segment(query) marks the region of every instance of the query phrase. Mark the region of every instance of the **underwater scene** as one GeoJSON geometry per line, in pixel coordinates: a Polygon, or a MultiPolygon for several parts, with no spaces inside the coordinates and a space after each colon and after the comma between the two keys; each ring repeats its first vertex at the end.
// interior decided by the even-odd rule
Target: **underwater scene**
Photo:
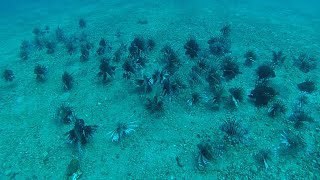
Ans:
{"type": "Polygon", "coordinates": [[[1,1],[0,17],[0,136],[0,179],[26,180],[43,179],[93,179],[138,179],[246,179],[313,180],[320,179],[320,93],[319,88],[320,66],[320,2],[316,0],[303,1],[299,0],[142,0],[59,0],[55,1],[41,0],[1,1]]]}

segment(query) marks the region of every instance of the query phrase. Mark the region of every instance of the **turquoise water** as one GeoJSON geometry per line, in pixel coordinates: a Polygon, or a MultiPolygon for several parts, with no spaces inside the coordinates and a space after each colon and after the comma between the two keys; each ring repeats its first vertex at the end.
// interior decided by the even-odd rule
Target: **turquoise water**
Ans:
{"type": "Polygon", "coordinates": [[[0,69],[2,74],[0,84],[0,116],[1,124],[0,179],[297,179],[319,179],[320,158],[319,133],[319,103],[320,13],[320,3],[315,0],[306,2],[301,0],[289,1],[236,0],[190,1],[177,0],[171,1],[94,1],[90,0],[72,1],[38,1],[0,2],[0,69]]]}

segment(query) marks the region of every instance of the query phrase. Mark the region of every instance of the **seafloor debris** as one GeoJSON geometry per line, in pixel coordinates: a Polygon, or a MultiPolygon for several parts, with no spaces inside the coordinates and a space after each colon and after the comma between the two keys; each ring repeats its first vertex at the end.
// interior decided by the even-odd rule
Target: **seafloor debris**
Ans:
{"type": "Polygon", "coordinates": [[[77,158],[73,158],[70,162],[67,168],[66,173],[66,179],[69,180],[75,180],[79,179],[82,174],[82,172],[80,168],[80,163],[78,159],[77,158]]]}

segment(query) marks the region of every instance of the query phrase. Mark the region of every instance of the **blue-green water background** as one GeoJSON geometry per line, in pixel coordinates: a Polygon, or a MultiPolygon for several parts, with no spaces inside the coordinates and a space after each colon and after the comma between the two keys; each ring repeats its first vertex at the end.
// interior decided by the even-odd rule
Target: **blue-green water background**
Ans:
{"type": "Polygon", "coordinates": [[[320,2],[315,0],[304,1],[276,0],[233,0],[187,1],[180,0],[166,1],[89,1],[85,0],[47,1],[0,1],[0,58],[1,72],[8,67],[16,73],[15,81],[7,83],[2,79],[0,86],[0,116],[1,126],[0,179],[63,179],[70,160],[78,154],[66,144],[66,138],[63,134],[71,129],[72,125],[64,126],[55,122],[56,108],[63,102],[69,103],[80,117],[88,124],[95,124],[100,127],[88,145],[84,149],[81,165],[83,179],[167,179],[171,178],[184,179],[318,179],[320,170],[319,145],[319,90],[307,95],[310,103],[304,108],[316,120],[302,129],[295,129],[288,119],[301,93],[295,85],[307,79],[312,79],[319,85],[319,67],[306,75],[293,65],[292,57],[305,52],[320,59],[320,2]],[[204,51],[208,49],[207,40],[219,33],[219,29],[226,24],[232,24],[232,55],[242,62],[244,53],[249,49],[255,50],[259,58],[256,64],[251,68],[240,65],[242,74],[234,80],[225,83],[226,88],[241,86],[248,95],[256,83],[255,69],[260,65],[271,61],[271,52],[281,50],[287,55],[287,63],[275,69],[277,76],[271,83],[279,92],[277,98],[285,102],[288,110],[285,115],[277,119],[272,119],[267,116],[268,107],[256,108],[248,99],[234,111],[222,108],[218,111],[208,110],[205,99],[199,106],[189,106],[188,101],[193,91],[200,92],[204,98],[210,98],[210,93],[205,83],[196,87],[190,86],[171,100],[165,100],[165,114],[161,116],[150,115],[144,108],[146,96],[136,92],[134,82],[122,79],[121,64],[115,64],[118,68],[115,77],[110,84],[102,85],[96,82],[99,64],[96,56],[92,56],[88,63],[79,63],[79,52],[71,56],[67,54],[63,46],[59,46],[55,55],[48,55],[43,51],[34,51],[28,61],[20,61],[19,56],[19,47],[22,40],[33,40],[33,27],[49,26],[53,31],[58,25],[68,34],[80,35],[83,31],[88,34],[89,40],[95,44],[103,37],[110,41],[113,48],[111,55],[121,43],[129,44],[135,36],[142,35],[155,40],[157,44],[155,51],[147,55],[149,60],[145,73],[150,74],[153,70],[161,67],[158,62],[161,48],[167,44],[171,45],[177,52],[183,63],[178,75],[188,83],[188,74],[194,62],[184,54],[183,45],[190,36],[195,37],[204,51]],[[229,146],[220,157],[214,160],[204,172],[198,170],[196,166],[198,153],[197,144],[208,137],[217,144],[223,144],[224,135],[218,127],[228,118],[234,118],[241,121],[249,129],[248,143],[236,146],[229,146]],[[275,152],[267,170],[255,162],[254,155],[262,148],[278,149],[281,143],[281,134],[288,129],[303,136],[307,145],[301,152],[292,156],[283,156],[275,152]],[[108,134],[115,126],[118,121],[137,122],[137,130],[120,145],[111,141],[108,134]],[[75,88],[69,92],[62,91],[61,75],[65,70],[73,72],[76,78],[75,88]],[[36,83],[33,69],[36,64],[43,64],[48,67],[48,81],[44,84],[36,83]],[[89,26],[84,30],[79,30],[78,23],[79,18],[85,18],[89,26]],[[147,19],[149,24],[141,25],[136,22],[147,19]],[[181,160],[182,168],[177,164],[177,157],[181,160]],[[114,36],[120,31],[121,37],[114,36]]]}

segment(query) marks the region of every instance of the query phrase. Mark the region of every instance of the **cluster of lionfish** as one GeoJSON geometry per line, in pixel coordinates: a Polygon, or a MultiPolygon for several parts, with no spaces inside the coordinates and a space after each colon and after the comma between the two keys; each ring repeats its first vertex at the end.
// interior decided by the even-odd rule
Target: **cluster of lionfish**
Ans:
{"type": "MultiPolygon", "coordinates": [[[[73,129],[72,129],[66,133],[64,135],[68,137],[68,142],[77,146],[84,145],[88,142],[88,140],[97,130],[98,126],[96,125],[85,125],[85,124],[84,120],[76,117],[74,113],[72,108],[64,104],[63,104],[59,107],[58,112],[58,116],[61,122],[66,124],[74,122],[74,126],[73,129]]],[[[111,140],[116,142],[120,142],[131,133],[134,132],[134,128],[136,128],[135,122],[123,123],[125,122],[119,122],[116,127],[116,129],[108,133],[109,134],[111,135],[111,140]]]]}

